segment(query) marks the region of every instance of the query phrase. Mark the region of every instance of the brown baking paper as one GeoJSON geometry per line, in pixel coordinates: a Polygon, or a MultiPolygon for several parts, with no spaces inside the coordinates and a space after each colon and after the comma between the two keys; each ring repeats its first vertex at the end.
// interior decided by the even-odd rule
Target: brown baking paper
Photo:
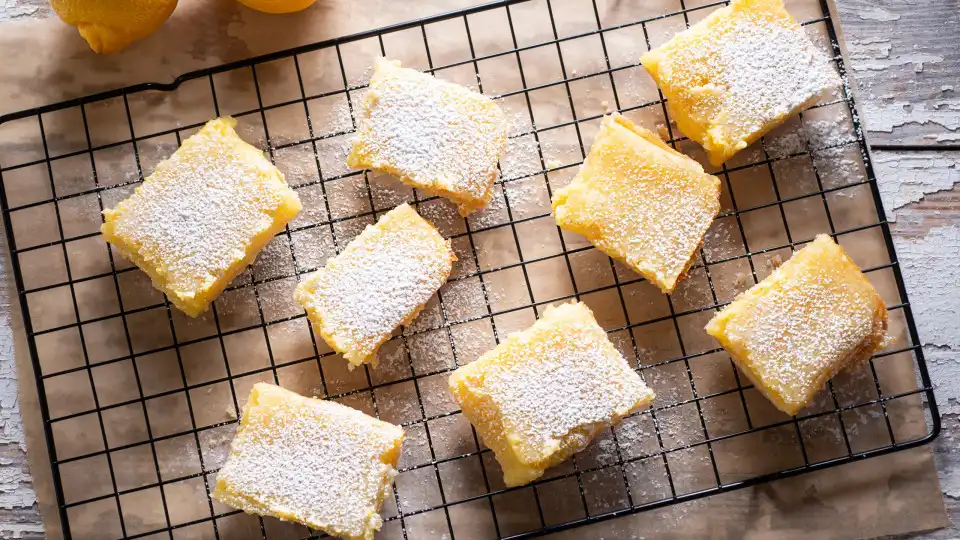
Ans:
{"type": "MultiPolygon", "coordinates": [[[[916,395],[791,422],[752,389],[736,392],[740,381],[728,358],[702,330],[717,303],[727,302],[790,256],[788,245],[836,228],[841,243],[863,268],[891,306],[900,302],[876,213],[849,113],[843,101],[808,111],[727,163],[721,216],[707,235],[697,263],[670,299],[621,265],[612,263],[577,235],[559,232],[549,215],[549,193],[570,182],[600,123],[595,117],[619,107],[638,124],[673,135],[658,99],[657,87],[636,62],[640,54],[686,26],[680,15],[590,36],[439,70],[438,76],[500,96],[514,135],[502,161],[503,179],[489,208],[464,220],[443,199],[420,202],[417,209],[450,238],[460,259],[451,280],[410,327],[383,347],[379,367],[353,371],[312,334],[291,293],[299,275],[316,269],[384,210],[426,198],[383,175],[352,174],[344,162],[352,127],[351,110],[363,92],[327,93],[365,84],[381,44],[376,38],[341,45],[342,69],[335,49],[326,49],[185,83],[176,92],[145,92],[0,125],[0,163],[6,168],[51,156],[78,154],[4,172],[4,188],[14,212],[10,220],[18,249],[70,239],[18,254],[48,400],[73,538],[118,538],[174,527],[173,538],[301,538],[308,533],[300,526],[234,513],[207,496],[235,428],[235,418],[254,382],[272,381],[303,394],[329,397],[408,427],[395,493],[382,510],[390,518],[379,538],[467,538],[486,538],[528,531],[545,526],[655,501],[790,468],[838,457],[924,436],[929,427],[916,395]],[[97,234],[100,210],[131,194],[140,168],[145,175],[215,112],[238,115],[241,136],[267,150],[303,200],[305,209],[216,303],[216,311],[191,320],[167,306],[143,274],[109,252],[97,234]],[[630,417],[569,462],[550,470],[542,483],[486,498],[481,495],[504,487],[490,452],[479,454],[472,432],[446,390],[446,373],[494,346],[498,338],[528,326],[549,303],[579,295],[658,394],[654,411],[630,417]],[[46,204],[52,193],[70,198],[46,204]]],[[[321,2],[305,12],[288,16],[263,16],[225,1],[184,3],[159,33],[118,56],[94,57],[72,29],[54,20],[5,24],[0,43],[12,60],[0,65],[4,112],[147,80],[166,81],[186,71],[457,8],[469,2],[321,2]]],[[[947,522],[929,449],[918,449],[564,532],[557,537],[861,538],[943,527],[947,522]]],[[[420,69],[462,61],[515,48],[555,39],[547,3],[539,0],[510,8],[515,37],[503,8],[383,36],[388,56],[420,69]]],[[[912,355],[900,352],[841,375],[800,418],[874,400],[917,388],[912,355]]],[[[57,534],[54,497],[41,472],[49,462],[34,400],[25,390],[23,408],[41,504],[51,537],[57,534]]],[[[597,3],[604,27],[668,13],[681,8],[677,0],[597,3]]],[[[591,2],[574,0],[550,4],[558,37],[593,31],[597,23],[591,2]]],[[[891,311],[892,351],[907,344],[903,314],[891,311]]],[[[822,16],[815,0],[796,0],[789,7],[803,21],[822,16]]],[[[22,385],[34,389],[24,345],[17,344],[22,385]]],[[[806,27],[816,43],[829,46],[822,21],[806,27]]],[[[684,140],[679,148],[705,164],[703,150],[684,140]]],[[[711,11],[705,8],[686,15],[692,23],[711,11]]]]}

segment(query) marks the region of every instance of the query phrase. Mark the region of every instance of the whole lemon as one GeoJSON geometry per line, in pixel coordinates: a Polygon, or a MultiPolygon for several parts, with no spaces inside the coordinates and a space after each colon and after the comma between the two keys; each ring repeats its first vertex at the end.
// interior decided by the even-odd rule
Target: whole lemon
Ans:
{"type": "Polygon", "coordinates": [[[130,44],[146,37],[158,29],[167,19],[177,5],[177,0],[50,0],[51,7],[63,21],[78,28],[80,34],[96,53],[112,53],[120,51],[130,44]]]}
{"type": "Polygon", "coordinates": [[[305,9],[314,3],[317,0],[237,0],[242,4],[250,8],[261,12],[278,14],[295,12],[305,9]]]}

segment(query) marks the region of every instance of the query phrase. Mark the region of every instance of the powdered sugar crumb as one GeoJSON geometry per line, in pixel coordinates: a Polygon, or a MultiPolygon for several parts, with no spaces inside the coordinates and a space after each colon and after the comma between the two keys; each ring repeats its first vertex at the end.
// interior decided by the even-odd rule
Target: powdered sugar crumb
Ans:
{"type": "Polygon", "coordinates": [[[737,22],[732,30],[737,39],[724,40],[717,51],[704,51],[718,53],[718,62],[724,67],[717,72],[727,91],[724,95],[724,110],[733,117],[732,130],[737,131],[741,137],[760,129],[810,102],[826,90],[839,84],[839,77],[827,63],[826,58],[816,51],[801,28],[791,29],[768,23],[758,17],[737,22]]]}

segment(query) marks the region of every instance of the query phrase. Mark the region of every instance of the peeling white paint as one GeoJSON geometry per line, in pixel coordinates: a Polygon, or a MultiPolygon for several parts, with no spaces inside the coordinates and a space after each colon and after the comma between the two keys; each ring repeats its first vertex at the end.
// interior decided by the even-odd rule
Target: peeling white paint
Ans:
{"type": "MultiPolygon", "coordinates": [[[[14,457],[0,457],[0,509],[31,508],[36,502],[36,497],[26,459],[26,445],[19,407],[17,376],[15,365],[14,344],[10,318],[10,305],[8,296],[6,276],[4,274],[0,288],[0,446],[14,445],[16,449],[11,449],[14,457]]],[[[42,527],[39,531],[25,529],[21,532],[42,532],[42,527]]],[[[4,533],[11,524],[4,524],[4,533]]],[[[25,527],[35,527],[38,525],[24,524],[25,527]]]]}
{"type": "Polygon", "coordinates": [[[25,450],[24,434],[19,411],[17,379],[14,362],[13,339],[8,313],[10,305],[4,302],[3,307],[7,308],[0,316],[0,444],[7,443],[15,443],[25,450]]]}
{"type": "Polygon", "coordinates": [[[914,105],[904,101],[899,101],[887,104],[883,104],[871,101],[865,102],[863,109],[867,128],[872,131],[892,132],[894,128],[903,126],[907,124],[936,124],[948,130],[953,131],[960,129],[960,100],[944,100],[935,103],[932,107],[928,108],[924,103],[914,105]]]}
{"type": "Polygon", "coordinates": [[[900,14],[895,14],[881,8],[873,7],[875,8],[869,8],[862,10],[859,14],[860,19],[867,20],[885,22],[891,22],[900,20],[901,18],[900,14]]]}
{"type": "MultiPolygon", "coordinates": [[[[944,60],[943,56],[919,53],[909,53],[911,54],[898,55],[891,57],[875,57],[872,61],[854,63],[852,68],[856,71],[884,71],[892,67],[907,65],[913,64],[917,72],[922,72],[925,63],[938,63],[944,60]]],[[[889,53],[889,46],[886,51],[889,53]]]]}
{"type": "Polygon", "coordinates": [[[956,499],[960,499],[960,469],[955,468],[948,468],[940,474],[941,485],[944,495],[956,499]]]}
{"type": "Polygon", "coordinates": [[[42,525],[28,524],[4,524],[3,534],[6,535],[1,538],[19,539],[22,538],[33,537],[44,532],[42,525]]]}
{"type": "Polygon", "coordinates": [[[960,283],[960,230],[960,226],[934,227],[924,238],[897,240],[897,251],[902,264],[904,277],[918,323],[918,330],[925,345],[960,349],[960,289],[943,285],[960,283]]]}
{"type": "MultiPolygon", "coordinates": [[[[888,77],[890,69],[912,65],[915,72],[922,72],[927,64],[943,62],[944,58],[940,55],[927,53],[917,50],[908,50],[899,55],[890,38],[882,37],[848,40],[851,68],[856,74],[856,78],[866,98],[862,103],[864,125],[868,130],[892,133],[894,129],[907,125],[938,126],[949,132],[960,130],[960,100],[950,98],[955,96],[953,85],[946,84],[939,87],[942,99],[934,103],[911,103],[894,94],[875,95],[872,90],[873,83],[879,77],[888,77]]],[[[881,9],[872,9],[861,13],[862,18],[873,20],[882,20],[886,12],[881,9]]],[[[947,133],[939,134],[934,133],[929,136],[939,142],[960,140],[960,134],[947,133]]]]}
{"type": "MultiPolygon", "coordinates": [[[[943,461],[939,460],[938,470],[943,494],[947,497],[960,500],[960,468],[956,467],[951,467],[943,461]]],[[[960,417],[945,417],[944,421],[946,425],[941,437],[937,444],[949,449],[954,449],[958,448],[958,444],[957,437],[954,433],[960,423],[960,417]]]]}
{"type": "Polygon", "coordinates": [[[882,38],[873,38],[862,40],[852,40],[847,43],[852,60],[851,65],[854,71],[861,72],[857,78],[871,77],[872,74],[862,72],[881,72],[893,67],[914,64],[916,71],[922,71],[925,63],[936,63],[941,62],[945,59],[939,55],[912,52],[904,54],[891,55],[892,47],[890,39],[882,38]]]}
{"type": "Polygon", "coordinates": [[[18,19],[31,18],[42,18],[50,16],[52,11],[47,0],[4,0],[0,2],[0,22],[18,19]]]}
{"type": "Polygon", "coordinates": [[[955,154],[941,153],[921,153],[909,154],[886,152],[874,152],[873,156],[874,168],[884,207],[891,222],[896,220],[896,210],[910,203],[919,201],[927,194],[952,189],[955,184],[960,183],[960,167],[955,154]]]}
{"type": "MultiPolygon", "coordinates": [[[[937,347],[927,346],[923,349],[941,416],[951,414],[960,414],[960,373],[960,350],[948,347],[937,347]]],[[[956,494],[960,497],[960,489],[956,494]]],[[[911,301],[914,300],[911,292],[911,301]]]]}
{"type": "Polygon", "coordinates": [[[960,288],[943,286],[960,282],[960,226],[932,228],[925,237],[916,239],[898,239],[896,243],[897,251],[903,276],[937,397],[943,414],[960,414],[960,327],[960,288]]]}
{"type": "Polygon", "coordinates": [[[0,508],[8,509],[21,508],[30,508],[36,501],[36,495],[32,488],[32,480],[29,470],[25,469],[20,463],[7,463],[0,460],[0,508]]]}
{"type": "MultiPolygon", "coordinates": [[[[870,38],[868,39],[852,40],[848,41],[848,51],[852,60],[870,60],[880,58],[889,58],[892,46],[889,38],[870,38]]],[[[851,62],[855,70],[858,62],[851,62]]]]}

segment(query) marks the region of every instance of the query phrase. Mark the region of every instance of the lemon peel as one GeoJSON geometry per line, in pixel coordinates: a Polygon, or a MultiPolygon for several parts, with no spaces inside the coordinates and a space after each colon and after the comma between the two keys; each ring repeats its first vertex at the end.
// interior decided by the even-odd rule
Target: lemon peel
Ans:
{"type": "Polygon", "coordinates": [[[77,28],[80,34],[88,43],[92,50],[100,54],[106,54],[119,52],[132,43],[148,36],[157,30],[169,17],[177,5],[177,0],[51,0],[51,7],[63,21],[77,28]]]}

